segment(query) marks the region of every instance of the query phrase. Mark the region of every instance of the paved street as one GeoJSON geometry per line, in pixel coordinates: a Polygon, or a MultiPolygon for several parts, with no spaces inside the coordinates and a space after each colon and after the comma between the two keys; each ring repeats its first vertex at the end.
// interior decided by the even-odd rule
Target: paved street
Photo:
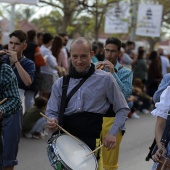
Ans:
{"type": "MultiPolygon", "coordinates": [[[[119,162],[120,165],[119,170],[150,170],[150,169],[152,165],[152,161],[147,162],[146,163],[145,158],[149,150],[148,148],[152,142],[154,135],[154,128],[155,120],[157,120],[150,115],[141,115],[141,119],[129,119],[127,122],[127,131],[123,139],[121,146],[120,158],[119,162]]],[[[21,139],[18,157],[19,163],[19,165],[14,169],[19,170],[51,170],[53,169],[50,164],[46,153],[46,149],[47,145],[46,141],[47,139],[40,140],[30,139],[21,138],[21,139]]]]}

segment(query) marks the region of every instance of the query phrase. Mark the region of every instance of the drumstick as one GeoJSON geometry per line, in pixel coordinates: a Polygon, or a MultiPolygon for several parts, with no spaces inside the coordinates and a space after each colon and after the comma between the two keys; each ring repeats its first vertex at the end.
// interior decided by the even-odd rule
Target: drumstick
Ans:
{"type": "Polygon", "coordinates": [[[98,150],[105,145],[102,145],[104,144],[101,145],[91,152],[87,155],[85,156],[88,157],[89,156],[98,150]]]}
{"type": "MultiPolygon", "coordinates": [[[[56,123],[56,124],[58,127],[60,129],[68,135],[74,139],[79,142],[82,142],[79,140],[67,131],[60,126],[56,123]]],[[[40,115],[47,119],[49,121],[51,121],[46,115],[41,112],[40,111],[40,115]]]]}
{"type": "Polygon", "coordinates": [[[0,100],[0,105],[4,103],[7,99],[8,98],[4,98],[1,102],[0,100]]]}

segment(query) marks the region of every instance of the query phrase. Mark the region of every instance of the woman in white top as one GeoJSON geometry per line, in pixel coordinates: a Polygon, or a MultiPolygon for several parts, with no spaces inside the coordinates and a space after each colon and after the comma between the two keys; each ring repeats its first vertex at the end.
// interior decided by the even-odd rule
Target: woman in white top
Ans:
{"type": "Polygon", "coordinates": [[[169,141],[168,145],[166,149],[162,143],[161,144],[161,139],[163,134],[166,122],[168,112],[170,109],[170,86],[168,86],[162,93],[160,97],[160,102],[157,102],[155,105],[156,109],[155,109],[150,113],[154,116],[157,116],[157,119],[155,127],[155,135],[156,141],[158,148],[157,152],[154,154],[152,158],[155,162],[152,168],[152,170],[156,170],[158,165],[158,161],[161,155],[166,156],[164,155],[169,156],[170,154],[170,143],[169,141]]]}

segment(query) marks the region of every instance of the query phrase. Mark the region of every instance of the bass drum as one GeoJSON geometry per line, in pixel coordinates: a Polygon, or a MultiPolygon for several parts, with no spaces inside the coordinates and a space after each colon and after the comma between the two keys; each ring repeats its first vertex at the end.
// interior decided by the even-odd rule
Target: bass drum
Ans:
{"type": "Polygon", "coordinates": [[[52,141],[47,148],[47,151],[48,157],[52,167],[56,170],[61,170],[58,168],[61,163],[65,170],[97,170],[98,166],[96,158],[94,154],[91,154],[91,155],[87,157],[88,154],[92,152],[92,151],[84,142],[77,138],[77,140],[74,139],[70,136],[66,134],[63,134],[53,137],[52,141]]]}

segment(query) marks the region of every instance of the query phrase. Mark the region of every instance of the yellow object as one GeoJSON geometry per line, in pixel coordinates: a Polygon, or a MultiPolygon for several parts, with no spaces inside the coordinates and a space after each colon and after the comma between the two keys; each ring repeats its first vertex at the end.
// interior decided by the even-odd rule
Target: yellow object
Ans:
{"type": "MultiPolygon", "coordinates": [[[[122,132],[119,132],[116,137],[116,148],[114,150],[110,150],[108,151],[106,147],[102,147],[102,149],[100,151],[100,158],[98,162],[98,170],[104,170],[102,169],[109,170],[116,170],[118,169],[118,165],[119,151],[120,145],[122,138],[122,132]]],[[[116,117],[103,117],[103,122],[101,136],[102,141],[104,137],[107,134],[114,122],[115,118],[116,117]]],[[[99,141],[96,140],[96,144],[98,143],[99,145],[99,141]]],[[[98,146],[97,144],[96,146],[98,146]]]]}

